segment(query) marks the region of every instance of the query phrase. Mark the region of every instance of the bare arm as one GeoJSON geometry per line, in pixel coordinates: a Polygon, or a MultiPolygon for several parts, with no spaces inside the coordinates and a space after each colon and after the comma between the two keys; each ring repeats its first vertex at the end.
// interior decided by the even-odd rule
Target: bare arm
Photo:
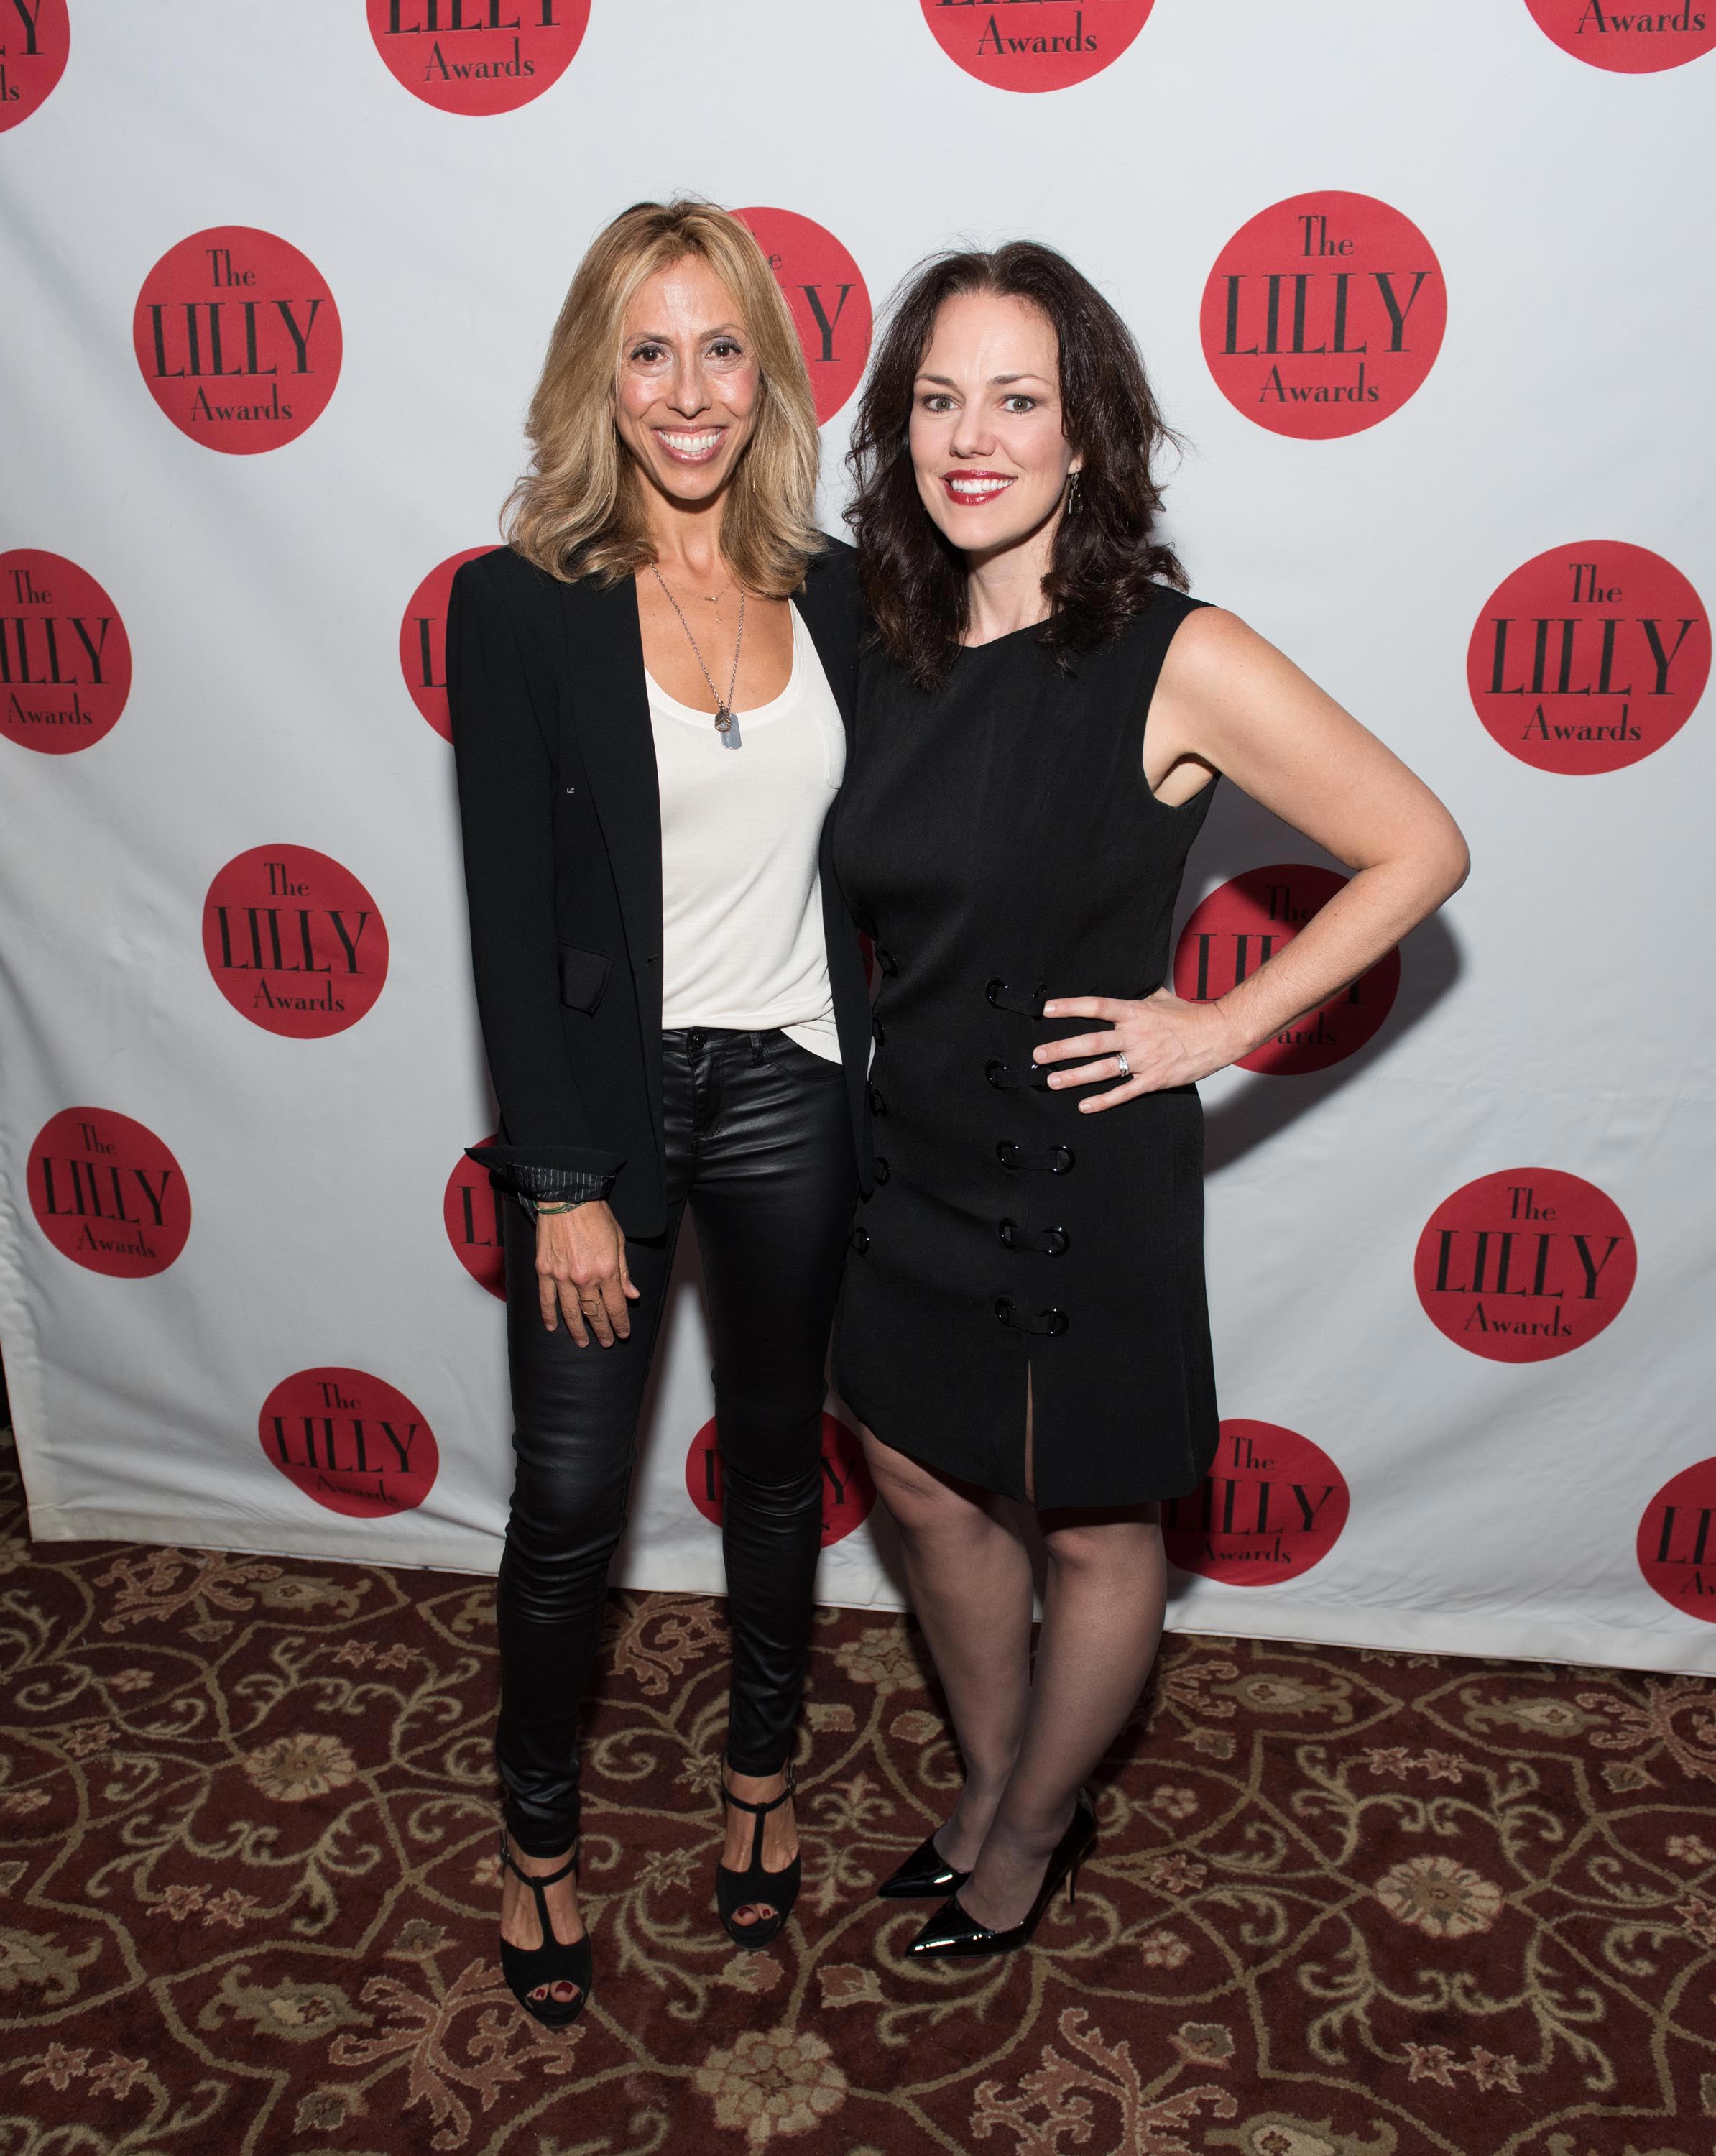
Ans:
{"type": "Polygon", "coordinates": [[[1147,778],[1168,800],[1189,798],[1189,778],[1201,766],[1217,770],[1353,870],[1349,883],[1264,966],[1214,1004],[1187,1004],[1164,988],[1141,1003],[1097,995],[1055,998],[1044,1014],[1101,1019],[1108,1029],[1046,1045],[1035,1052],[1040,1064],[1103,1059],[1051,1076],[1053,1086],[1081,1085],[1118,1075],[1117,1051],[1125,1052],[1132,1080],[1080,1105],[1093,1112],[1145,1091],[1193,1081],[1245,1055],[1364,973],[1461,886],[1470,864],[1463,838],[1441,802],[1393,753],[1262,638],[1235,617],[1212,608],[1190,616],[1174,635],[1164,665],[1147,732],[1147,778]]]}

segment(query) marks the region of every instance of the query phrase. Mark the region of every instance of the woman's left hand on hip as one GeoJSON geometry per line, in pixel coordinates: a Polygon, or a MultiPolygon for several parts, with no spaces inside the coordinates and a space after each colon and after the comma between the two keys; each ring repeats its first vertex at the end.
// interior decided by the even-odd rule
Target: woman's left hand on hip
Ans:
{"type": "Polygon", "coordinates": [[[1217,1006],[1182,1000],[1165,987],[1142,1001],[1100,996],[1051,998],[1043,1005],[1044,1018],[1080,1018],[1101,1021],[1102,1029],[1045,1043],[1035,1050],[1033,1059],[1040,1066],[1074,1065],[1054,1070],[1048,1083],[1056,1091],[1117,1079],[1109,1090],[1079,1102],[1081,1113],[1097,1112],[1149,1092],[1195,1082],[1230,1062],[1236,1051],[1217,1006]]]}

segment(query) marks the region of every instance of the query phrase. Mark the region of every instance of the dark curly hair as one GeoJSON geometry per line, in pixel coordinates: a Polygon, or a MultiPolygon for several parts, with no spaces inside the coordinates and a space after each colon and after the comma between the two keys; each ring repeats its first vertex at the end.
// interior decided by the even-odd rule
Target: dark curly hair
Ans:
{"type": "Polygon", "coordinates": [[[1109,639],[1148,604],[1157,581],[1184,589],[1188,579],[1174,551],[1153,536],[1162,497],[1151,468],[1159,447],[1176,439],[1163,422],[1133,336],[1112,306],[1061,254],[1037,243],[1020,240],[991,252],[949,252],[921,264],[897,292],[861,399],[848,463],[857,491],[845,515],[857,543],[861,583],[880,644],[920,687],[935,688],[943,678],[968,624],[967,576],[961,557],[923,509],[907,444],[915,381],[942,305],[956,295],[984,292],[1025,300],[1041,310],[1056,332],[1065,435],[1081,457],[1079,515],[1061,516],[1043,588],[1052,608],[1039,637],[1064,663],[1109,639]]]}

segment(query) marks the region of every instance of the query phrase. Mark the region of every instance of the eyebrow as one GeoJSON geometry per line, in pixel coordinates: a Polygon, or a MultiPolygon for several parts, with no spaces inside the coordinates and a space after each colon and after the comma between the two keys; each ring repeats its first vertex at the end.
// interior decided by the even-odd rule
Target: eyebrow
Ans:
{"type": "MultiPolygon", "coordinates": [[[[1050,378],[1029,371],[999,374],[991,377],[988,386],[1006,387],[1024,381],[1048,382],[1050,378]]],[[[920,381],[931,382],[954,389],[958,386],[949,377],[922,371],[916,378],[920,381]]]]}
{"type": "MultiPolygon", "coordinates": [[[[745,333],[741,324],[725,323],[696,332],[696,341],[721,336],[742,336],[745,333]]],[[[635,332],[625,340],[628,345],[645,341],[670,343],[674,341],[670,334],[664,331],[645,330],[635,332]]]]}

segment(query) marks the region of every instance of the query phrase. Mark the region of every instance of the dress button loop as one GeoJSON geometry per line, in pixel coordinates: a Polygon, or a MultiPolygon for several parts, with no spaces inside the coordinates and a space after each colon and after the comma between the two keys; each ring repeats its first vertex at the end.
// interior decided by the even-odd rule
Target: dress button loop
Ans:
{"type": "Polygon", "coordinates": [[[995,1156],[1002,1167],[1010,1171],[1039,1171],[1058,1176],[1070,1173],[1076,1165],[1076,1156],[1071,1147],[1064,1145],[1033,1150],[1010,1141],[1000,1141],[995,1145],[995,1156]]]}
{"type": "Polygon", "coordinates": [[[878,1184],[885,1184],[888,1182],[891,1173],[890,1165],[886,1157],[877,1156],[873,1162],[873,1181],[878,1184]]]}
{"type": "Polygon", "coordinates": [[[873,1084],[866,1085],[866,1097],[872,1114],[878,1118],[886,1116],[887,1111],[886,1101],[879,1091],[873,1084]]]}
{"type": "Polygon", "coordinates": [[[897,960],[892,953],[880,945],[873,945],[872,948],[876,963],[884,975],[892,977],[898,972],[897,960]]]}
{"type": "Polygon", "coordinates": [[[1019,1332],[1049,1337],[1059,1337],[1068,1330],[1070,1322],[1067,1314],[1059,1308],[1052,1308],[1028,1317],[1019,1312],[1009,1297],[998,1297],[994,1305],[994,1313],[999,1322],[1008,1329],[1019,1332]]]}
{"type": "Polygon", "coordinates": [[[871,1240],[867,1230],[861,1225],[854,1228],[850,1237],[850,1246],[854,1251],[861,1255],[867,1250],[871,1240]]]}
{"type": "Polygon", "coordinates": [[[1035,1232],[1020,1229],[1014,1220],[1008,1217],[998,1224],[998,1239],[1007,1249],[1056,1257],[1062,1255],[1070,1246],[1070,1235],[1063,1227],[1053,1226],[1035,1232]]]}
{"type": "Polygon", "coordinates": [[[872,1016],[871,1023],[871,1029],[873,1040],[877,1046],[884,1045],[886,1036],[884,1029],[877,1020],[872,1016]]]}

